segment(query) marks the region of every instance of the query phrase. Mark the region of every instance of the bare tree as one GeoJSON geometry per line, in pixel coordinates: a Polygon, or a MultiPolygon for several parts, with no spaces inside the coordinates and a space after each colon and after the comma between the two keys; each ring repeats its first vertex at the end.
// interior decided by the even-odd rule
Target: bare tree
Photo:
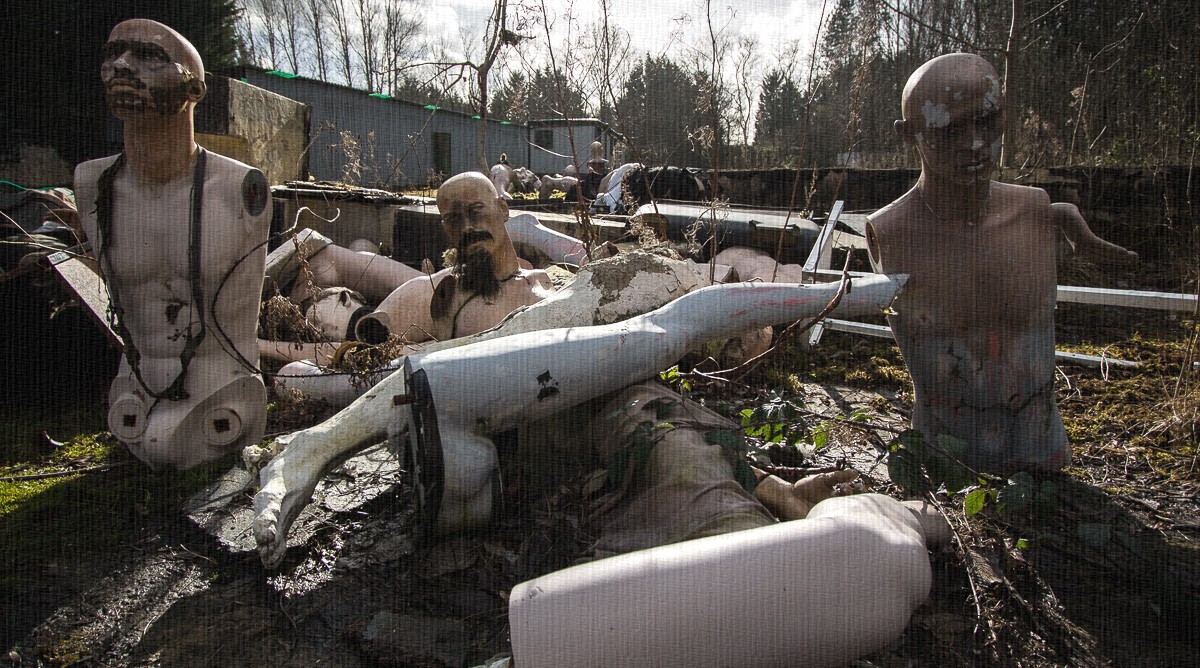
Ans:
{"type": "Polygon", "coordinates": [[[305,12],[306,26],[315,51],[314,56],[316,67],[317,78],[323,81],[328,81],[325,47],[325,0],[305,0],[305,12]]]}
{"type": "Polygon", "coordinates": [[[301,74],[301,61],[302,39],[300,22],[302,9],[298,0],[278,0],[276,4],[277,13],[267,18],[270,23],[274,19],[278,21],[278,27],[281,34],[282,49],[286,58],[289,72],[301,74]]]}
{"type": "Polygon", "coordinates": [[[756,95],[758,89],[760,58],[758,52],[759,42],[754,36],[741,35],[735,40],[733,56],[732,83],[731,87],[734,103],[730,109],[732,117],[731,126],[738,131],[742,145],[748,147],[751,143],[756,95]]]}
{"type": "Polygon", "coordinates": [[[1010,167],[1015,151],[1014,145],[1018,140],[1018,128],[1021,122],[1020,110],[1024,107],[1018,96],[1019,88],[1014,80],[1018,70],[1019,46],[1021,42],[1024,19],[1024,0],[1012,0],[1011,25],[1005,50],[1004,77],[1004,91],[1007,104],[1012,111],[1006,115],[1004,136],[1000,156],[1000,167],[1010,167]]]}
{"type": "Polygon", "coordinates": [[[359,28],[357,37],[352,48],[360,63],[366,89],[373,92],[380,92],[377,79],[380,71],[379,61],[381,56],[378,49],[379,35],[379,6],[372,0],[354,0],[352,6],[353,16],[357,23],[359,28]]]}
{"type": "MultiPolygon", "coordinates": [[[[684,42],[686,62],[697,84],[696,108],[699,112],[699,122],[689,129],[694,153],[707,152],[715,170],[721,158],[721,150],[727,141],[729,123],[725,112],[728,105],[730,88],[726,77],[727,65],[733,42],[729,32],[729,26],[736,14],[736,9],[727,5],[725,17],[715,17],[711,0],[704,0],[701,4],[703,14],[700,18],[702,40],[692,46],[684,42]]],[[[691,22],[689,17],[680,22],[681,28],[691,22]]]]}
{"type": "Polygon", "coordinates": [[[254,25],[255,16],[249,7],[242,7],[235,22],[235,28],[239,41],[239,56],[242,62],[249,63],[257,63],[259,59],[259,53],[257,36],[258,31],[254,25]]]}
{"type": "Polygon", "coordinates": [[[487,170],[489,166],[486,150],[488,111],[488,94],[490,74],[504,46],[514,46],[519,43],[521,37],[510,31],[507,26],[508,18],[508,0],[495,0],[492,13],[488,19],[483,56],[479,63],[470,65],[476,75],[476,101],[480,119],[477,136],[477,160],[481,169],[487,170]]]}
{"type": "MultiPolygon", "coordinates": [[[[568,121],[572,117],[571,109],[578,107],[578,101],[568,101],[568,91],[580,91],[579,80],[568,80],[570,74],[582,68],[575,67],[575,58],[571,49],[565,48],[556,52],[552,34],[555,24],[544,0],[539,0],[535,22],[541,25],[550,64],[542,72],[526,61],[526,84],[525,101],[526,121],[539,117],[546,118],[545,113],[547,107],[556,111],[555,115],[568,119],[567,128],[570,153],[574,162],[579,153],[573,124],[568,121]],[[542,104],[530,104],[535,98],[542,104]]],[[[565,20],[567,24],[566,43],[571,44],[571,33],[574,26],[573,3],[567,3],[565,20]]],[[[576,171],[582,174],[581,165],[575,164],[576,171]]]]}
{"type": "Polygon", "coordinates": [[[383,10],[383,32],[381,38],[382,53],[379,63],[381,70],[380,88],[392,95],[402,86],[404,69],[419,55],[418,39],[425,25],[414,10],[412,0],[385,2],[383,10]]]}
{"type": "Polygon", "coordinates": [[[337,56],[336,62],[347,86],[354,86],[352,47],[354,40],[347,11],[343,0],[325,0],[336,38],[337,56]]]}
{"type": "Polygon", "coordinates": [[[265,43],[267,50],[265,54],[259,52],[255,55],[261,58],[265,55],[271,69],[278,69],[279,59],[280,36],[272,19],[278,11],[278,0],[250,0],[251,6],[257,15],[259,27],[258,33],[262,38],[260,43],[265,43]]]}
{"type": "Polygon", "coordinates": [[[630,36],[628,32],[610,22],[609,15],[611,8],[611,0],[601,0],[601,18],[592,31],[595,48],[595,58],[599,65],[597,70],[599,98],[599,117],[608,123],[613,119],[608,116],[615,110],[616,91],[624,82],[619,79],[627,69],[631,58],[630,36]]]}

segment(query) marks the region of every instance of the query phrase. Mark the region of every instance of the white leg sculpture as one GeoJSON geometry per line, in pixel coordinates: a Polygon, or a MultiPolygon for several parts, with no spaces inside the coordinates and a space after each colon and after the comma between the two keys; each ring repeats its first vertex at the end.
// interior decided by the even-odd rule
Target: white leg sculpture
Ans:
{"type": "Polygon", "coordinates": [[[568,568],[517,585],[510,594],[509,613],[514,663],[522,668],[637,666],[685,667],[700,666],[841,666],[859,656],[881,649],[902,633],[915,609],[928,597],[932,575],[926,547],[943,537],[925,529],[922,510],[875,493],[828,499],[814,506],[806,519],[665,545],[568,568]]]}
{"type": "MultiPolygon", "coordinates": [[[[406,358],[403,371],[392,374],[327,422],[279,439],[282,451],[260,471],[261,490],[255,497],[254,533],[264,564],[273,568],[283,559],[288,528],[331,463],[345,455],[406,430],[417,450],[415,463],[441,461],[444,486],[431,500],[432,522],[437,531],[450,531],[487,522],[495,457],[488,435],[555,412],[652,377],[701,343],[773,324],[815,317],[837,292],[838,284],[806,285],[743,283],[702,288],[651,312],[609,325],[563,328],[525,333],[406,358]]],[[[890,303],[904,279],[877,275],[855,279],[834,313],[847,316],[877,313],[890,303]]]]}

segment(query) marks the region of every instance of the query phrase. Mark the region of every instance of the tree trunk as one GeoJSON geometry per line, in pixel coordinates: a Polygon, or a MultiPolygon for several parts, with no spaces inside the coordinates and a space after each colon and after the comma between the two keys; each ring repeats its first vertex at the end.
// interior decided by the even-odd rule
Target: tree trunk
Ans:
{"type": "Polygon", "coordinates": [[[1006,113],[1005,120],[1005,129],[1000,158],[1000,167],[1008,168],[1014,157],[1017,140],[1017,131],[1020,126],[1022,111],[1022,105],[1014,79],[1017,75],[1019,60],[1020,38],[1024,13],[1024,0],[1012,0],[1012,18],[1006,47],[1005,60],[1004,92],[1006,113]]]}

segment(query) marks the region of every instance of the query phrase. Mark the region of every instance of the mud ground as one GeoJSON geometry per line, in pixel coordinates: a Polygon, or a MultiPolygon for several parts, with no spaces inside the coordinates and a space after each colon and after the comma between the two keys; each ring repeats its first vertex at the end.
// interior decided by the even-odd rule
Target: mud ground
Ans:
{"type": "MultiPolygon", "coordinates": [[[[565,481],[557,495],[517,505],[492,530],[415,546],[411,497],[396,459],[383,445],[328,476],[294,533],[286,560],[279,570],[263,570],[246,532],[252,485],[234,457],[192,476],[148,471],[119,450],[105,462],[78,462],[76,474],[53,487],[54,503],[0,516],[7,545],[0,590],[0,660],[24,666],[216,666],[477,666],[508,650],[505,594],[520,581],[570,565],[589,545],[588,527],[579,520],[585,501],[584,481],[565,481]],[[89,526],[71,525],[72,515],[87,516],[89,526]]],[[[1103,341],[1113,355],[1138,358],[1145,368],[1137,373],[1060,367],[1059,398],[1077,447],[1070,469],[1035,480],[1056,490],[1053,506],[1041,512],[964,514],[961,496],[937,498],[956,532],[954,542],[931,555],[935,578],[930,600],[916,612],[901,639],[885,650],[855,662],[855,666],[1195,666],[1200,639],[1200,469],[1197,465],[1195,407],[1162,403],[1180,373],[1179,346],[1163,352],[1127,326],[1103,341]]],[[[881,449],[907,417],[909,399],[895,353],[847,335],[829,334],[817,353],[788,354],[773,371],[752,376],[735,389],[695,382],[710,401],[755,405],[764,390],[801,378],[793,389],[815,415],[813,425],[862,409],[876,428],[831,422],[829,444],[780,465],[851,466],[862,472],[870,489],[900,496],[879,460],[881,449]]],[[[92,381],[44,390],[95,411],[90,429],[103,419],[102,387],[92,381]]],[[[53,406],[31,407],[32,423],[62,441],[71,435],[53,406]]],[[[1062,330],[1096,331],[1087,321],[1066,317],[1062,330]]],[[[31,439],[35,433],[25,426],[5,430],[4,439],[31,439]]],[[[22,475],[7,459],[0,476],[22,475]]],[[[1106,323],[1123,317],[1100,312],[1106,323]]]]}

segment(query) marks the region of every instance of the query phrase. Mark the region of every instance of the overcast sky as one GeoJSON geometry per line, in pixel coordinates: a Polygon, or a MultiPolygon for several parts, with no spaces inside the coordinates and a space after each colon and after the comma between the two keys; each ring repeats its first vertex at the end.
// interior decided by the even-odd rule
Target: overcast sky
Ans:
{"type": "MultiPolygon", "coordinates": [[[[805,57],[810,52],[823,7],[827,13],[837,4],[832,0],[713,0],[711,10],[714,28],[731,36],[752,35],[758,39],[764,64],[770,66],[779,52],[791,41],[799,40],[805,57]]],[[[706,38],[703,0],[612,0],[610,7],[610,23],[629,33],[634,59],[646,54],[680,56],[690,43],[695,44],[706,38]]],[[[492,7],[492,0],[420,0],[426,5],[426,27],[430,35],[443,35],[448,46],[461,48],[463,31],[480,36],[492,7]]],[[[574,15],[577,30],[600,20],[599,1],[575,0],[546,0],[557,43],[567,38],[567,15],[574,15]]],[[[538,6],[540,0],[510,0],[510,9],[521,3],[538,6]]],[[[543,34],[537,33],[538,42],[544,42],[543,34]]]]}

